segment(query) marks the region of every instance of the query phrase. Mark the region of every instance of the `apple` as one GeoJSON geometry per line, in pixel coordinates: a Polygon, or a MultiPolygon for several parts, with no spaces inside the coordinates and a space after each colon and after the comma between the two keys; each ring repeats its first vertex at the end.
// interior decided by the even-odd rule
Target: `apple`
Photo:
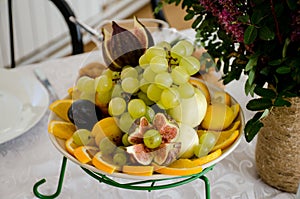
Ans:
{"type": "Polygon", "coordinates": [[[193,157],[195,148],[199,143],[199,138],[197,133],[195,129],[190,126],[183,124],[179,124],[179,136],[176,141],[181,143],[181,149],[180,147],[179,157],[182,158],[189,158],[193,157]]]}
{"type": "Polygon", "coordinates": [[[205,97],[203,93],[197,88],[195,88],[195,93],[192,97],[184,99],[180,99],[180,101],[179,105],[174,108],[172,108],[168,110],[168,114],[178,122],[178,123],[182,123],[192,127],[197,127],[202,121],[205,116],[207,108],[207,102],[205,97]]]}

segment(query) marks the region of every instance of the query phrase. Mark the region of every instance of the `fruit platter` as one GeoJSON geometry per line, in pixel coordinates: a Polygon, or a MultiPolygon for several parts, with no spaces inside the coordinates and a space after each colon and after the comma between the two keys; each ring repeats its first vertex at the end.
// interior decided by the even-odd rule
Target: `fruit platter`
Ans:
{"type": "Polygon", "coordinates": [[[101,43],[101,56],[103,60],[103,67],[100,73],[92,77],[87,75],[80,75],[72,88],[66,91],[66,98],[55,100],[49,107],[51,111],[48,126],[49,136],[56,148],[68,159],[88,170],[108,176],[130,179],[161,179],[172,176],[187,176],[201,173],[204,169],[213,165],[222,160],[235,149],[241,140],[244,123],[243,114],[237,101],[222,89],[205,81],[201,78],[202,56],[196,56],[194,43],[187,39],[181,39],[174,41],[156,41],[154,34],[142,23],[135,17],[133,21],[134,28],[129,30],[123,27],[116,22],[112,22],[110,32],[103,27],[102,32],[104,39],[101,43]]]}

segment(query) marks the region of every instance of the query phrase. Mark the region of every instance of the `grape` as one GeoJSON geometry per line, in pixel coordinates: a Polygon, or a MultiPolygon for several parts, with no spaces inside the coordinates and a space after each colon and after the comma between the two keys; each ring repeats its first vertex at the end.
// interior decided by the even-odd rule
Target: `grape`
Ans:
{"type": "Polygon", "coordinates": [[[186,55],[186,49],[185,45],[179,42],[178,42],[171,48],[171,52],[172,52],[179,55],[184,56],[186,55]]]}
{"type": "Polygon", "coordinates": [[[131,145],[128,140],[128,135],[129,137],[128,133],[124,133],[126,134],[123,134],[122,138],[122,142],[125,147],[126,147],[131,145]]]}
{"type": "Polygon", "coordinates": [[[118,166],[122,166],[126,164],[127,160],[127,157],[125,152],[124,151],[122,152],[118,152],[114,154],[113,159],[113,163],[118,166]]]}
{"type": "Polygon", "coordinates": [[[101,104],[108,104],[111,99],[112,95],[112,90],[111,90],[107,92],[98,92],[96,95],[96,102],[100,103],[101,104]]]}
{"type": "Polygon", "coordinates": [[[82,92],[89,93],[95,93],[95,80],[92,78],[85,76],[83,76],[79,78],[76,85],[78,90],[82,92]]]}
{"type": "Polygon", "coordinates": [[[206,156],[209,152],[209,148],[208,148],[204,145],[200,144],[196,146],[194,150],[194,152],[195,156],[200,157],[206,156]]]}
{"type": "Polygon", "coordinates": [[[131,77],[126,77],[126,78],[122,80],[121,85],[122,89],[126,92],[131,94],[136,92],[139,88],[139,80],[135,78],[131,77]]]}
{"type": "Polygon", "coordinates": [[[155,56],[157,57],[153,57],[150,62],[150,67],[153,72],[158,73],[162,72],[167,71],[168,67],[168,62],[166,58],[161,56],[155,56]]]}
{"type": "Polygon", "coordinates": [[[95,93],[91,93],[83,91],[80,93],[79,99],[86,100],[88,100],[94,103],[95,99],[95,93]]]}
{"type": "Polygon", "coordinates": [[[129,101],[128,106],[128,111],[133,119],[136,119],[141,117],[145,115],[146,113],[146,105],[143,100],[139,99],[133,99],[129,101]]]}
{"type": "Polygon", "coordinates": [[[121,73],[121,78],[122,80],[127,77],[132,77],[137,79],[138,77],[138,72],[135,68],[131,67],[126,67],[128,68],[123,69],[121,73]]]}
{"type": "Polygon", "coordinates": [[[146,112],[145,117],[146,117],[148,121],[153,121],[155,114],[155,112],[151,107],[147,106],[146,108],[146,112]]]}
{"type": "Polygon", "coordinates": [[[115,143],[112,142],[108,137],[104,137],[100,142],[99,144],[99,148],[103,155],[107,155],[111,154],[115,151],[116,147],[115,143]]]}
{"type": "Polygon", "coordinates": [[[173,80],[170,73],[166,72],[162,72],[162,73],[157,74],[154,80],[154,81],[157,85],[158,87],[163,88],[168,88],[172,85],[173,81],[173,80]]]}
{"type": "Polygon", "coordinates": [[[185,68],[189,75],[193,75],[199,71],[200,69],[200,62],[196,57],[192,56],[185,56],[187,57],[183,57],[180,61],[179,65],[185,68]]]}
{"type": "Polygon", "coordinates": [[[216,141],[216,136],[211,132],[207,132],[203,134],[202,134],[200,138],[199,139],[199,143],[208,148],[209,150],[212,149],[215,144],[217,140],[216,141]]]}
{"type": "Polygon", "coordinates": [[[149,66],[149,62],[146,57],[144,53],[139,59],[139,63],[140,67],[144,69],[149,66]]]}
{"type": "Polygon", "coordinates": [[[150,84],[147,90],[147,97],[151,100],[155,102],[159,101],[161,98],[161,94],[163,90],[164,89],[159,88],[156,84],[150,84]]]}
{"type": "Polygon", "coordinates": [[[184,84],[180,84],[177,89],[179,93],[181,98],[188,98],[192,97],[195,93],[195,91],[193,85],[192,85],[188,82],[184,84]]]}
{"type": "Polygon", "coordinates": [[[112,79],[113,79],[113,73],[115,72],[111,71],[113,70],[107,69],[103,71],[101,75],[105,75],[112,79]]]}
{"type": "Polygon", "coordinates": [[[149,63],[153,57],[158,56],[166,57],[166,51],[164,50],[165,49],[159,46],[153,46],[149,48],[145,51],[145,56],[149,63]]]}
{"type": "Polygon", "coordinates": [[[167,41],[163,41],[159,43],[155,46],[158,46],[163,48],[168,51],[172,48],[171,47],[170,43],[166,42],[167,41]]]}
{"type": "Polygon", "coordinates": [[[112,88],[113,84],[112,80],[109,76],[105,75],[100,75],[102,76],[97,77],[95,81],[96,81],[96,91],[99,92],[107,92],[112,88]]]}
{"type": "Polygon", "coordinates": [[[183,84],[187,82],[189,80],[190,76],[184,68],[180,66],[175,67],[173,70],[172,69],[171,76],[172,78],[174,83],[178,85],[183,84]]]}
{"type": "Polygon", "coordinates": [[[119,97],[115,97],[114,99],[113,97],[109,103],[108,110],[110,115],[113,116],[117,116],[123,114],[126,109],[126,102],[123,98],[119,97]]]}
{"type": "Polygon", "coordinates": [[[142,99],[145,103],[147,105],[151,105],[155,103],[147,97],[147,94],[141,91],[137,93],[139,94],[137,95],[139,99],[142,99]]]}
{"type": "Polygon", "coordinates": [[[89,144],[89,143],[91,140],[91,132],[89,130],[85,129],[79,129],[74,132],[72,138],[73,136],[73,140],[75,144],[80,146],[89,144]]]}
{"type": "Polygon", "coordinates": [[[151,130],[146,131],[143,137],[143,141],[146,147],[151,148],[149,149],[153,149],[159,147],[162,142],[162,137],[160,133],[158,133],[160,132],[154,129],[149,129],[151,130]]]}
{"type": "Polygon", "coordinates": [[[189,56],[192,55],[193,51],[194,53],[194,47],[192,43],[186,40],[181,40],[177,43],[180,45],[183,45],[185,48],[185,56],[189,56]]]}
{"type": "Polygon", "coordinates": [[[156,75],[155,71],[154,73],[150,67],[148,67],[144,70],[143,77],[144,79],[149,82],[154,82],[154,80],[156,75]]]}
{"type": "Polygon", "coordinates": [[[161,95],[161,100],[162,106],[166,109],[173,108],[179,105],[180,101],[180,96],[178,92],[175,88],[167,88],[169,89],[164,89],[161,95]]]}
{"type": "Polygon", "coordinates": [[[117,97],[121,97],[122,99],[122,93],[124,92],[120,84],[115,84],[112,90],[111,98],[117,97]]]}
{"type": "Polygon", "coordinates": [[[131,126],[134,121],[134,120],[130,115],[128,112],[124,112],[120,117],[119,122],[119,128],[124,132],[128,133],[131,126]]]}
{"type": "Polygon", "coordinates": [[[150,84],[148,81],[143,78],[141,78],[140,81],[140,90],[144,92],[145,93],[147,93],[147,90],[150,84]]]}

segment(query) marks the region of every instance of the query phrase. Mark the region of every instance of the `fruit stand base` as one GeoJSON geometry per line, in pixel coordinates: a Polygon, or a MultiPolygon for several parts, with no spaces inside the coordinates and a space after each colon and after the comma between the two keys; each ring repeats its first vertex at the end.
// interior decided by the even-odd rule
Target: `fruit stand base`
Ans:
{"type": "MultiPolygon", "coordinates": [[[[204,181],[205,185],[205,193],[206,199],[210,199],[210,186],[209,179],[204,175],[208,172],[213,169],[214,165],[206,168],[200,173],[191,175],[183,176],[176,176],[168,178],[159,179],[155,179],[139,181],[127,183],[120,183],[110,178],[103,174],[97,173],[89,170],[85,168],[81,167],[86,173],[97,180],[101,183],[104,183],[115,187],[134,190],[144,190],[148,191],[166,189],[175,187],[186,184],[195,180],[200,179],[204,181]],[[156,185],[161,182],[166,182],[169,181],[169,183],[156,185]]],[[[67,158],[63,157],[60,174],[56,192],[51,195],[45,195],[41,194],[38,190],[39,186],[45,183],[47,181],[44,179],[39,180],[41,181],[36,182],[33,187],[33,191],[36,197],[43,199],[47,199],[54,198],[58,197],[61,191],[63,183],[66,166],[67,158]]]]}

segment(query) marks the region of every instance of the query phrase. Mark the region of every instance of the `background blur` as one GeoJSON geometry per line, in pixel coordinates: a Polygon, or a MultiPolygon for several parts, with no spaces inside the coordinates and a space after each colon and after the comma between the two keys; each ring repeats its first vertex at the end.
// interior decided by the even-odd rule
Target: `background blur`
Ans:
{"type": "MultiPolygon", "coordinates": [[[[70,40],[67,27],[61,15],[52,3],[47,0],[13,0],[13,13],[15,48],[15,55],[17,66],[65,56],[69,55],[71,51],[70,40]]],[[[106,19],[121,19],[130,18],[134,15],[140,18],[153,18],[153,14],[149,0],[66,0],[72,8],[77,18],[91,26],[95,27],[102,21],[106,19]]],[[[0,0],[0,67],[6,67],[10,65],[9,37],[8,28],[8,17],[7,0],[0,0]]],[[[184,29],[190,27],[191,22],[185,22],[183,19],[185,13],[180,6],[168,5],[164,9],[166,17],[170,25],[178,29],[184,29]]],[[[86,33],[83,38],[85,52],[92,50],[95,46],[91,41],[89,36],[86,33]]]]}

